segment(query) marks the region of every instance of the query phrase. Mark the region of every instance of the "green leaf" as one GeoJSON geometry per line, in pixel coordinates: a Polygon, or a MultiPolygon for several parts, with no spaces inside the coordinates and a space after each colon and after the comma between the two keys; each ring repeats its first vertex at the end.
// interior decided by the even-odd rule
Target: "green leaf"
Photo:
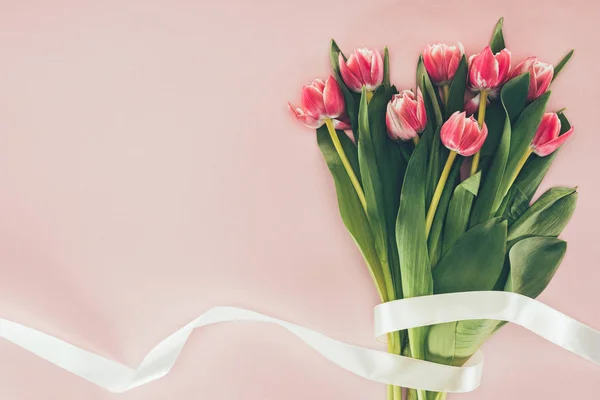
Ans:
{"type": "Polygon", "coordinates": [[[429,208],[433,196],[449,153],[448,149],[442,145],[440,133],[440,128],[438,128],[431,139],[430,144],[429,164],[427,168],[427,178],[425,183],[426,207],[429,208]]]}
{"type": "Polygon", "coordinates": [[[356,140],[358,140],[358,111],[360,99],[360,95],[353,92],[347,87],[341,76],[339,66],[339,55],[341,54],[344,60],[347,59],[335,41],[332,38],[330,49],[330,60],[334,76],[342,91],[344,98],[347,112],[350,122],[350,124],[356,140]]]}
{"type": "Polygon", "coordinates": [[[526,211],[521,216],[509,229],[508,240],[511,242],[530,236],[558,236],[567,224],[573,214],[577,200],[577,193],[575,188],[560,187],[556,187],[548,190],[526,211]]]}
{"type": "Polygon", "coordinates": [[[492,37],[490,43],[490,48],[494,54],[500,51],[506,47],[502,31],[504,19],[502,16],[497,23],[493,32],[492,37]]]}
{"type": "Polygon", "coordinates": [[[486,124],[488,128],[488,135],[481,151],[482,161],[481,163],[483,171],[487,171],[502,137],[506,119],[507,112],[512,125],[523,110],[526,104],[529,85],[529,74],[524,74],[509,81],[501,90],[501,102],[492,102],[487,111],[486,116],[486,124]]]}
{"type": "Polygon", "coordinates": [[[454,191],[459,181],[461,166],[463,162],[462,156],[455,160],[445,185],[435,214],[428,240],[428,245],[430,261],[432,269],[435,267],[442,255],[442,244],[443,246],[442,234],[450,201],[454,191]]]}
{"type": "Polygon", "coordinates": [[[386,88],[388,88],[391,86],[390,79],[390,74],[389,55],[389,51],[387,47],[385,47],[384,50],[384,55],[383,59],[384,63],[384,72],[383,83],[386,88]]]}
{"type": "MultiPolygon", "coordinates": [[[[366,88],[363,88],[359,110],[358,123],[359,140],[358,143],[358,154],[360,173],[363,188],[366,200],[366,212],[375,240],[375,248],[383,268],[384,275],[388,275],[391,280],[391,272],[388,267],[389,255],[385,210],[383,196],[383,183],[380,174],[380,169],[378,163],[378,151],[380,147],[377,142],[378,138],[377,134],[371,134],[371,127],[369,117],[369,109],[366,92],[366,88]]],[[[385,90],[381,87],[374,96],[379,96],[385,90]]],[[[392,297],[388,287],[388,298],[392,297]]]]}
{"type": "Polygon", "coordinates": [[[368,105],[365,89],[360,103],[359,116],[359,126],[358,155],[361,177],[367,205],[367,215],[375,240],[375,245],[384,275],[394,283],[393,287],[388,287],[388,298],[402,298],[402,290],[399,261],[395,235],[395,226],[399,203],[401,186],[403,181],[406,164],[401,155],[400,146],[388,137],[385,124],[385,117],[387,104],[396,90],[394,86],[388,89],[380,87],[374,94],[368,105]]]}
{"type": "MultiPolygon", "coordinates": [[[[376,197],[376,201],[380,203],[384,221],[385,235],[387,242],[387,264],[382,266],[389,269],[394,283],[395,298],[402,299],[402,290],[399,261],[395,233],[395,227],[400,198],[400,193],[407,165],[401,153],[400,144],[390,139],[387,133],[385,118],[387,105],[392,96],[397,93],[396,88],[392,86],[386,90],[382,87],[374,95],[369,104],[369,134],[373,144],[374,158],[375,163],[381,183],[379,193],[376,197]]],[[[361,150],[361,146],[359,141],[359,155],[361,150]]]]}
{"type": "Polygon", "coordinates": [[[422,55],[419,59],[417,69],[417,82],[422,92],[426,104],[430,110],[427,114],[428,118],[428,125],[431,124],[433,132],[442,126],[443,120],[437,94],[424,65],[422,55]]]}
{"type": "MultiPolygon", "coordinates": [[[[499,141],[494,150],[490,167],[485,169],[479,195],[476,199],[470,223],[470,226],[474,226],[492,217],[500,206],[505,194],[503,187],[503,183],[508,169],[508,165],[510,161],[510,156],[515,134],[512,128],[511,121],[514,117],[511,113],[521,113],[520,107],[514,105],[523,104],[526,99],[529,82],[529,76],[525,74],[509,81],[501,90],[501,101],[504,108],[504,120],[502,133],[499,141]]],[[[493,133],[497,128],[499,124],[495,123],[489,126],[493,133]]]]}
{"type": "Polygon", "coordinates": [[[482,173],[478,173],[468,178],[455,188],[452,198],[449,205],[445,223],[443,238],[443,248],[442,253],[445,254],[454,244],[457,239],[467,230],[469,218],[473,201],[478,192],[482,173]]]}
{"type": "MultiPolygon", "coordinates": [[[[445,293],[484,290],[491,290],[495,284],[503,268],[504,260],[506,233],[506,222],[499,222],[495,220],[490,220],[473,228],[461,236],[452,247],[444,256],[438,265],[433,271],[435,293],[445,293]]],[[[472,355],[482,342],[482,338],[487,337],[495,325],[484,320],[454,322],[432,326],[428,338],[427,359],[435,362],[453,365],[464,362],[466,357],[472,355]]]]}
{"type": "Polygon", "coordinates": [[[522,159],[529,149],[532,140],[544,114],[551,92],[548,91],[525,108],[514,125],[511,137],[509,156],[503,178],[499,188],[495,204],[494,212],[498,209],[504,197],[514,182],[515,175],[519,174],[519,165],[522,159]]]}
{"type": "Polygon", "coordinates": [[[339,63],[339,54],[342,54],[343,59],[347,61],[347,58],[343,53],[337,44],[334,39],[332,39],[330,45],[330,60],[334,74],[337,78],[341,76],[340,72],[339,63]]]}
{"type": "Polygon", "coordinates": [[[454,351],[454,357],[452,361],[452,365],[457,366],[462,366],[479,348],[489,337],[495,330],[499,322],[495,320],[480,319],[476,320],[472,320],[458,321],[456,329],[456,337],[454,351]]]}
{"type": "Polygon", "coordinates": [[[425,105],[427,116],[427,126],[420,141],[426,140],[430,150],[429,163],[427,167],[426,187],[425,191],[426,207],[428,207],[434,192],[444,164],[448,154],[448,150],[441,144],[439,133],[443,120],[437,92],[432,83],[426,70],[421,56],[418,63],[417,70],[417,83],[422,93],[425,105]]]}
{"type": "Polygon", "coordinates": [[[509,254],[510,264],[510,273],[509,278],[505,287],[505,291],[515,292],[533,298],[535,298],[540,295],[550,282],[565,255],[567,246],[565,242],[559,239],[550,237],[531,237],[522,240],[515,244],[511,249],[509,254]]]}
{"type": "Polygon", "coordinates": [[[504,261],[507,227],[506,221],[490,220],[474,227],[461,236],[443,257],[433,271],[434,293],[437,294],[481,290],[489,290],[493,288],[501,272],[504,261]]]}
{"type": "Polygon", "coordinates": [[[487,170],[491,161],[487,163],[486,167],[486,159],[491,160],[495,154],[503,134],[506,117],[506,112],[500,100],[496,102],[492,102],[487,108],[485,121],[488,129],[488,135],[481,150],[481,154],[482,160],[481,159],[482,170],[487,170]]]}
{"type": "Polygon", "coordinates": [[[529,203],[531,199],[527,197],[519,187],[514,186],[509,193],[505,198],[499,210],[503,217],[507,220],[509,227],[528,209],[529,203]]]}
{"type": "MultiPolygon", "coordinates": [[[[429,295],[433,294],[433,283],[425,233],[425,195],[423,183],[427,164],[427,157],[429,152],[428,145],[429,140],[426,136],[417,145],[408,165],[401,193],[400,202],[396,225],[396,236],[402,276],[402,285],[404,297],[413,297],[429,295]]],[[[411,355],[415,358],[424,359],[425,353],[426,338],[428,327],[418,327],[408,331],[411,355]]]]}
{"type": "Polygon", "coordinates": [[[570,60],[574,54],[574,50],[572,50],[564,56],[561,60],[554,68],[554,72],[552,81],[554,81],[567,64],[570,60]]]}
{"type": "Polygon", "coordinates": [[[457,322],[452,322],[448,323],[444,323],[431,326],[427,340],[427,360],[438,364],[451,365],[454,358],[455,347],[456,343],[456,332],[457,322]]]}
{"type": "MultiPolygon", "coordinates": [[[[375,248],[373,235],[366,215],[360,201],[329,135],[327,128],[323,126],[317,130],[317,139],[319,147],[334,179],[340,212],[343,222],[357,244],[369,267],[370,272],[382,299],[386,299],[383,272],[375,248]]],[[[343,131],[337,131],[338,136],[347,156],[354,170],[358,173],[358,161],[357,150],[353,143],[343,131]]]]}
{"type": "Polygon", "coordinates": [[[503,133],[495,155],[491,165],[483,180],[480,190],[474,205],[470,221],[470,226],[473,227],[491,218],[494,212],[496,203],[499,196],[499,190],[505,170],[508,158],[511,136],[511,127],[509,118],[507,113],[505,120],[503,133]]]}
{"type": "Polygon", "coordinates": [[[468,65],[465,55],[463,55],[459,64],[452,82],[449,89],[449,93],[446,108],[446,119],[455,112],[458,111],[462,111],[464,107],[464,101],[467,81],[468,65]]]}
{"type": "Polygon", "coordinates": [[[501,101],[491,103],[487,110],[486,117],[486,124],[488,128],[488,136],[482,148],[481,153],[482,160],[481,162],[482,170],[486,172],[499,144],[504,130],[506,115],[508,113],[512,125],[526,106],[529,84],[529,73],[519,76],[509,81],[503,88],[501,92],[501,101]]]}
{"type": "Polygon", "coordinates": [[[530,82],[530,73],[525,73],[510,80],[504,87],[508,86],[507,90],[502,89],[502,103],[511,120],[511,123],[514,123],[526,106],[530,82]]]}

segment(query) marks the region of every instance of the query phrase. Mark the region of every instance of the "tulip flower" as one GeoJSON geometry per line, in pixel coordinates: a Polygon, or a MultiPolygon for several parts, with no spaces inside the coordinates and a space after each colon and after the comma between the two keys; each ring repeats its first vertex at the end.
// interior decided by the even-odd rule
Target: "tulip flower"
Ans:
{"type": "Polygon", "coordinates": [[[553,65],[538,61],[537,57],[529,57],[518,64],[511,74],[510,79],[523,74],[528,73],[530,74],[530,80],[528,96],[528,100],[532,101],[538,98],[547,91],[552,81],[554,73],[553,65]]]}
{"type": "Polygon", "coordinates": [[[561,127],[560,119],[556,113],[545,113],[537,129],[531,144],[522,155],[517,165],[510,178],[508,187],[512,186],[518,175],[532,153],[534,153],[540,157],[544,157],[549,155],[558,149],[574,132],[573,126],[565,134],[560,135],[561,127]]]}
{"type": "Polygon", "coordinates": [[[482,146],[487,136],[488,131],[485,122],[481,128],[473,116],[467,118],[465,112],[455,112],[442,126],[440,134],[443,145],[452,151],[466,157],[474,155],[482,146]]]}
{"type": "Polygon", "coordinates": [[[295,107],[288,103],[289,109],[297,119],[305,125],[310,128],[316,129],[322,126],[329,119],[332,121],[336,129],[349,129],[348,120],[345,111],[345,105],[343,95],[337,81],[331,76],[325,81],[320,79],[316,79],[310,84],[303,87],[301,94],[301,107],[295,107]]]}
{"type": "Polygon", "coordinates": [[[429,234],[435,214],[438,205],[452,166],[457,154],[467,157],[479,152],[488,134],[488,130],[485,123],[480,127],[478,122],[472,117],[466,117],[466,112],[455,112],[443,125],[440,132],[441,140],[444,146],[450,150],[447,160],[435,190],[426,218],[426,234],[429,234]]]}
{"type": "Polygon", "coordinates": [[[427,123],[427,118],[424,101],[420,89],[417,89],[417,96],[410,90],[404,90],[400,93],[393,96],[387,106],[386,119],[386,123],[388,134],[392,139],[406,141],[411,139],[418,142],[419,134],[424,130],[427,123]]]}
{"type": "Polygon", "coordinates": [[[449,84],[453,79],[462,57],[464,53],[464,49],[460,41],[457,45],[449,46],[445,44],[439,43],[427,46],[423,52],[423,63],[427,72],[433,83],[441,87],[442,89],[444,103],[447,102],[449,91],[449,84]]]}
{"type": "Polygon", "coordinates": [[[541,157],[544,157],[556,151],[574,132],[574,128],[572,127],[566,132],[560,136],[561,126],[560,119],[556,113],[545,113],[535,135],[530,147],[530,151],[541,157]]]}
{"type": "Polygon", "coordinates": [[[482,91],[488,91],[496,88],[503,84],[507,77],[510,69],[511,55],[507,49],[504,49],[494,55],[488,45],[480,54],[472,55],[469,59],[469,85],[473,90],[482,91]]]}
{"type": "Polygon", "coordinates": [[[326,81],[320,79],[316,79],[310,84],[304,86],[301,92],[301,107],[294,107],[288,101],[288,106],[293,115],[301,122],[308,127],[315,129],[322,127],[325,123],[333,144],[337,152],[360,201],[366,212],[366,199],[360,183],[347,157],[339,139],[336,129],[349,129],[348,119],[345,113],[345,107],[344,98],[340,87],[335,78],[329,76],[326,81]]]}
{"type": "MultiPolygon", "coordinates": [[[[473,90],[480,92],[480,100],[478,117],[478,121],[480,128],[484,125],[488,94],[492,91],[496,90],[506,81],[510,69],[511,55],[506,48],[495,54],[492,53],[490,46],[486,46],[480,54],[472,55],[469,59],[469,71],[468,75],[469,85],[473,90]]],[[[471,175],[474,175],[478,170],[480,155],[477,151],[473,160],[471,168],[471,175]]]]}
{"type": "Polygon", "coordinates": [[[382,84],[384,76],[384,72],[383,59],[381,53],[377,50],[362,48],[354,51],[346,61],[340,52],[339,57],[339,65],[341,77],[350,90],[361,94],[364,85],[368,92],[373,92],[378,86],[382,84]]]}

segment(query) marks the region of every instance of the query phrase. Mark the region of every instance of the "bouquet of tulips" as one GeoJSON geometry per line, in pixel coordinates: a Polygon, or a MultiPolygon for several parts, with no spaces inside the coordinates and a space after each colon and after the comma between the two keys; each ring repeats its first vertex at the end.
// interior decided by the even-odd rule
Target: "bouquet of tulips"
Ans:
{"type": "MultiPolygon", "coordinates": [[[[427,46],[418,60],[416,90],[398,90],[390,83],[388,50],[358,49],[347,57],[332,40],[330,55],[333,73],[326,81],[317,79],[302,89],[300,108],[289,105],[294,117],[317,132],[317,142],[334,179],[342,219],[364,257],[382,302],[411,297],[465,291],[509,291],[535,298],[546,288],[566,252],[566,243],[557,238],[570,219],[576,204],[576,188],[552,187],[532,203],[533,197],[561,145],[572,135],[573,129],[562,111],[546,112],[550,86],[572,56],[572,50],[555,66],[528,57],[511,70],[511,54],[505,45],[500,18],[488,46],[467,58],[461,45],[436,44],[427,46]]],[[[470,320],[411,329],[388,335],[388,352],[454,366],[462,366],[503,323],[495,320],[470,320]]],[[[407,399],[438,400],[446,398],[445,393],[410,390],[406,392],[407,399]]],[[[388,400],[401,400],[404,394],[401,388],[389,386],[388,400]]]]}

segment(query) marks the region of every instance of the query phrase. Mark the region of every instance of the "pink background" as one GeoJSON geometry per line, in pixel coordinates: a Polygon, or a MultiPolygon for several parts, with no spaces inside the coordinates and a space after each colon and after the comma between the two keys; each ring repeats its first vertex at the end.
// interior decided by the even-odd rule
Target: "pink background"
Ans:
{"type": "MultiPolygon", "coordinates": [[[[569,243],[568,255],[542,301],[600,329],[598,247],[600,218],[597,212],[598,131],[597,7],[586,0],[417,2],[324,0],[286,1],[203,1],[132,0],[80,1],[0,1],[0,314],[133,366],[159,340],[210,307],[225,304],[243,306],[306,325],[343,341],[382,348],[372,337],[372,308],[378,301],[365,266],[338,215],[333,185],[312,133],[291,120],[284,103],[298,99],[300,85],[328,72],[328,42],[334,36],[345,51],[361,45],[391,46],[392,80],[400,87],[412,87],[418,51],[428,42],[461,40],[470,53],[483,48],[499,15],[506,17],[506,38],[515,60],[534,54],[554,63],[573,46],[578,54],[554,86],[553,108],[565,107],[578,132],[557,160],[543,187],[560,184],[580,185],[579,209],[563,236],[569,243]]],[[[357,377],[327,362],[292,336],[275,327],[249,323],[214,326],[194,334],[170,376],[120,396],[110,394],[10,344],[0,342],[0,398],[5,399],[215,399],[384,399],[384,386],[357,377]]],[[[478,392],[450,397],[454,399],[486,399],[593,398],[600,368],[552,345],[517,326],[508,326],[485,345],[486,367],[483,384],[478,392]]]]}

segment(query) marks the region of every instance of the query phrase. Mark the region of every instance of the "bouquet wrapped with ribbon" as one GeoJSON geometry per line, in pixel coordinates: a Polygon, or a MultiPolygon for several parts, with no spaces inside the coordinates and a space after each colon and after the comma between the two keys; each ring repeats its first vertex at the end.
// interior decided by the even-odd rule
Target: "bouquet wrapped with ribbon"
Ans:
{"type": "MultiPolygon", "coordinates": [[[[302,89],[299,107],[290,106],[293,116],[316,132],[318,145],[333,176],[342,220],[362,253],[382,302],[429,295],[475,291],[505,291],[536,298],[550,282],[566,251],[566,243],[558,237],[573,213],[577,199],[576,187],[553,187],[533,201],[534,196],[560,147],[574,132],[563,111],[552,112],[547,109],[551,85],[573,55],[572,50],[555,67],[531,56],[511,68],[511,54],[504,42],[501,19],[495,27],[490,43],[478,54],[466,55],[462,45],[433,44],[426,47],[418,60],[415,89],[399,90],[390,83],[389,50],[362,49],[346,54],[332,40],[330,53],[332,73],[325,81],[317,79],[302,89]]],[[[462,366],[492,334],[504,325],[496,320],[464,320],[388,333],[388,352],[446,365],[462,366]]],[[[388,399],[443,400],[447,394],[410,389],[405,395],[399,386],[388,386],[388,399]]]]}

